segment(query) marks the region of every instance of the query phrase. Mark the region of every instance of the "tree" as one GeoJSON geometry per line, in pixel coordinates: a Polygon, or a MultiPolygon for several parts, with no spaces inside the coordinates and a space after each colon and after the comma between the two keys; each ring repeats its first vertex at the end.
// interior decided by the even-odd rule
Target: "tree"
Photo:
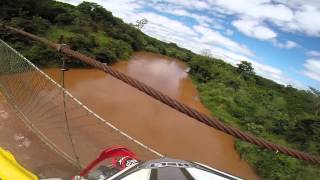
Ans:
{"type": "Polygon", "coordinates": [[[207,57],[212,57],[212,54],[210,49],[204,49],[202,50],[201,50],[200,54],[207,57]]]}
{"type": "Polygon", "coordinates": [[[96,46],[96,44],[95,40],[93,36],[86,36],[81,34],[77,34],[69,38],[67,38],[67,41],[69,45],[70,45],[72,49],[79,50],[87,50],[96,46]]]}
{"type": "Polygon", "coordinates": [[[138,20],[136,22],[135,27],[140,30],[148,23],[148,20],[146,18],[142,18],[144,19],[138,20]]]}
{"type": "Polygon", "coordinates": [[[316,97],[314,98],[315,112],[315,116],[318,116],[316,117],[320,116],[320,90],[318,90],[312,87],[309,87],[309,88],[311,91],[316,97]]]}
{"type": "Polygon", "coordinates": [[[31,20],[23,17],[15,17],[11,19],[10,24],[11,25],[17,27],[22,28],[26,31],[31,32],[38,34],[44,33],[49,27],[49,22],[45,19],[42,18],[38,16],[33,16],[31,20]]]}
{"type": "MultiPolygon", "coordinates": [[[[320,141],[320,119],[313,117],[314,118],[309,118],[300,120],[294,127],[292,131],[291,130],[288,138],[290,142],[298,142],[298,144],[302,147],[300,148],[305,148],[309,146],[310,143],[315,142],[318,144],[320,141]]],[[[318,145],[317,150],[320,154],[320,145],[319,147],[318,145]]]]}
{"type": "Polygon", "coordinates": [[[253,68],[251,63],[246,61],[241,61],[241,62],[239,65],[238,63],[237,72],[246,79],[250,78],[251,76],[255,74],[254,69],[255,68],[253,68]]]}
{"type": "Polygon", "coordinates": [[[72,23],[74,19],[75,18],[68,13],[62,13],[58,15],[57,15],[54,20],[54,22],[59,24],[62,25],[68,25],[72,23]]]}
{"type": "Polygon", "coordinates": [[[313,94],[314,94],[319,97],[320,95],[320,90],[315,89],[317,88],[310,87],[309,88],[313,94]]]}
{"type": "Polygon", "coordinates": [[[95,48],[94,52],[96,59],[101,62],[104,63],[112,64],[112,63],[116,62],[117,57],[116,54],[116,53],[109,49],[102,47],[100,47],[96,49],[95,48]]]}

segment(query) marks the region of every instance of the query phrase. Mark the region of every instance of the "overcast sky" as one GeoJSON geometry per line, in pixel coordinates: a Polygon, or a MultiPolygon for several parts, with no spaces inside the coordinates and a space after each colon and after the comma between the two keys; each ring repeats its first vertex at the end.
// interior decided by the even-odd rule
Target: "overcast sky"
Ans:
{"type": "MultiPolygon", "coordinates": [[[[136,20],[146,18],[150,22],[142,29],[146,34],[168,42],[174,42],[179,45],[195,52],[200,52],[204,49],[210,49],[212,55],[222,59],[234,65],[238,64],[242,60],[250,61],[254,66],[256,73],[279,83],[287,85],[289,84],[299,88],[305,88],[312,86],[320,89],[320,0],[201,0],[87,0],[101,5],[118,17],[122,18],[126,22],[130,22],[135,23],[136,20]]],[[[81,0],[59,0],[76,5],[82,2],[81,0]]]]}

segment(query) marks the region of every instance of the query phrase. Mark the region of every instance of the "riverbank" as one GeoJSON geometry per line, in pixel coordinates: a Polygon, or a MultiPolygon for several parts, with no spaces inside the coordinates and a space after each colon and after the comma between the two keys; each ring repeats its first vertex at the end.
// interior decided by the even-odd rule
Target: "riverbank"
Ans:
{"type": "MultiPolygon", "coordinates": [[[[201,101],[213,115],[225,123],[251,133],[274,143],[308,152],[315,155],[320,154],[318,133],[320,125],[318,126],[320,119],[314,115],[314,104],[317,97],[309,91],[300,91],[290,86],[285,87],[272,81],[256,75],[254,73],[248,74],[237,67],[234,67],[220,60],[207,57],[199,56],[187,62],[191,69],[190,74],[199,92],[201,101]]],[[[297,179],[315,179],[319,178],[320,170],[319,165],[314,165],[277,153],[262,149],[248,143],[237,141],[236,146],[242,157],[251,164],[262,178],[269,179],[297,179]]]]}

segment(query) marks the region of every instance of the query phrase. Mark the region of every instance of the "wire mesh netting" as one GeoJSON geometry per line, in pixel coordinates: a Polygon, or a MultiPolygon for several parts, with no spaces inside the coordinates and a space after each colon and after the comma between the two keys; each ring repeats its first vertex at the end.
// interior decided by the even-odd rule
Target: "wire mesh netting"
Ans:
{"type": "Polygon", "coordinates": [[[6,97],[8,101],[16,111],[23,121],[52,149],[72,163],[79,166],[83,166],[95,158],[104,149],[111,146],[124,146],[134,151],[140,159],[144,160],[157,158],[162,155],[153,150],[134,139],[112,125],[97,115],[80,102],[46,74],[9,46],[4,41],[0,40],[0,87],[1,91],[6,97]]]}

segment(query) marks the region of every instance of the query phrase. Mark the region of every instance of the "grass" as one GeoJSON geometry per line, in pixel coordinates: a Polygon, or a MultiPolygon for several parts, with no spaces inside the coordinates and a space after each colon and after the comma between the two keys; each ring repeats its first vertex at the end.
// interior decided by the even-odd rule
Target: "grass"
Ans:
{"type": "Polygon", "coordinates": [[[109,43],[112,38],[108,37],[105,32],[99,31],[100,32],[92,33],[90,34],[93,35],[95,37],[96,43],[98,43],[99,46],[105,46],[109,43]]]}
{"type": "Polygon", "coordinates": [[[66,38],[71,37],[75,35],[74,33],[67,30],[67,28],[62,28],[55,26],[51,26],[51,27],[48,31],[46,35],[47,38],[52,41],[57,42],[59,39],[61,35],[63,35],[65,39],[66,38]]]}

